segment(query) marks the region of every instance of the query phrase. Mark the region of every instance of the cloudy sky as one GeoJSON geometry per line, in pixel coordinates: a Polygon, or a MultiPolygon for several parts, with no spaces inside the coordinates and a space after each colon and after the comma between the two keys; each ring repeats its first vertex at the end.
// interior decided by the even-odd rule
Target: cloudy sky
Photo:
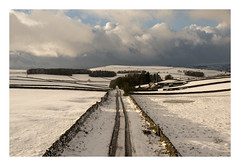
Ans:
{"type": "Polygon", "coordinates": [[[230,62],[230,10],[10,10],[10,68],[25,69],[35,67],[53,67],[86,68],[114,64],[127,65],[161,65],[190,66],[198,64],[221,63],[226,63],[230,62]]]}

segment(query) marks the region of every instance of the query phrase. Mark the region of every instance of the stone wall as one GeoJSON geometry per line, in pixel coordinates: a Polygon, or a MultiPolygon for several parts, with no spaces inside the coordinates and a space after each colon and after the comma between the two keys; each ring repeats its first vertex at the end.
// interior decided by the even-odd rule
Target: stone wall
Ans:
{"type": "Polygon", "coordinates": [[[75,123],[66,131],[65,132],[65,133],[60,136],[58,140],[53,143],[51,147],[47,149],[45,153],[44,152],[43,157],[50,156],[60,156],[60,155],[63,151],[64,148],[80,130],[80,128],[83,124],[89,117],[93,112],[97,110],[100,105],[101,105],[106,101],[107,101],[109,95],[109,91],[103,96],[105,97],[102,97],[100,102],[96,102],[96,104],[92,105],[75,123]]]}

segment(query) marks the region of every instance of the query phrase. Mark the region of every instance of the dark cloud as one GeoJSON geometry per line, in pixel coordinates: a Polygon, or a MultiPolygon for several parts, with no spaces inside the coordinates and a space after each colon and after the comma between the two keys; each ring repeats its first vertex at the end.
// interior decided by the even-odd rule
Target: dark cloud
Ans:
{"type": "MultiPolygon", "coordinates": [[[[171,65],[186,66],[203,63],[215,63],[230,62],[230,27],[228,23],[223,21],[228,17],[214,19],[222,21],[215,27],[207,26],[203,27],[193,24],[180,31],[175,31],[171,29],[167,23],[158,23],[151,27],[143,28],[141,19],[146,20],[160,16],[174,15],[169,10],[164,13],[158,13],[143,11],[130,11],[123,13],[119,11],[115,13],[112,11],[104,12],[98,11],[94,13],[101,15],[110,19],[104,26],[91,26],[83,23],[76,18],[72,19],[67,16],[62,11],[34,11],[29,14],[12,11],[10,14],[10,68],[54,67],[86,68],[114,64],[137,65],[171,65]]],[[[193,17],[199,19],[206,16],[201,13],[191,13],[193,17]]]]}

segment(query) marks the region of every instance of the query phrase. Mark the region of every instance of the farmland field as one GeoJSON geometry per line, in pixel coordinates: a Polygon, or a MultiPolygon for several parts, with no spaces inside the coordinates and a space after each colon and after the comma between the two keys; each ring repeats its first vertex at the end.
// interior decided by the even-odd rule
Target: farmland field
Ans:
{"type": "MultiPolygon", "coordinates": [[[[183,75],[181,71],[190,69],[184,68],[178,68],[162,66],[107,66],[91,69],[92,70],[108,70],[112,71],[137,70],[145,70],[152,73],[158,72],[163,79],[165,75],[170,74],[179,79],[185,80],[188,83],[176,87],[180,88],[172,91],[164,91],[162,87],[156,91],[134,92],[132,96],[141,107],[159,126],[175,147],[182,156],[231,156],[231,123],[230,119],[231,111],[230,105],[231,101],[231,78],[227,77],[218,77],[214,79],[201,79],[183,75]],[[218,90],[225,90],[222,92],[191,94],[176,94],[183,93],[209,91],[215,91],[218,90]]],[[[109,81],[125,74],[119,74],[115,77],[108,78],[104,77],[90,77],[86,74],[75,74],[71,76],[63,76],[40,74],[36,74],[26,75],[26,70],[10,70],[10,109],[9,113],[10,121],[10,156],[42,156],[45,151],[67,130],[85,113],[87,109],[101,99],[109,88],[109,81]]],[[[129,115],[130,129],[135,150],[133,155],[140,156],[168,155],[159,153],[163,145],[158,143],[157,138],[143,134],[143,130],[147,128],[145,123],[140,114],[128,97],[123,97],[129,115]]],[[[90,149],[85,149],[85,147],[94,147],[86,144],[91,142],[97,145],[98,133],[102,134],[107,133],[109,138],[111,135],[111,131],[105,131],[98,126],[91,132],[97,132],[89,134],[81,148],[82,152],[85,156],[91,156],[90,149]],[[91,140],[87,139],[92,134],[95,134],[91,140]]],[[[206,76],[218,76],[225,73],[212,70],[202,70],[206,76]]],[[[111,107],[111,113],[113,118],[115,97],[113,92],[111,99],[112,104],[101,106],[106,110],[111,107]]],[[[95,115],[100,125],[105,123],[107,117],[99,117],[97,116],[111,115],[104,112],[95,115]]],[[[78,155],[77,152],[69,152],[62,155],[78,155]]],[[[89,119],[89,125],[94,124],[95,119],[89,119]]],[[[104,143],[105,148],[108,145],[107,138],[104,143]]],[[[70,145],[75,148],[74,140],[70,145]]],[[[101,150],[95,152],[101,156],[101,150]]],[[[105,128],[110,128],[106,124],[105,128]]],[[[101,149],[105,152],[107,149],[101,149]]],[[[82,138],[74,138],[77,140],[82,138]]]]}
{"type": "Polygon", "coordinates": [[[231,138],[230,105],[230,92],[218,92],[220,93],[178,95],[164,96],[165,95],[153,96],[149,95],[147,96],[135,95],[134,98],[139,104],[162,129],[166,136],[168,136],[174,145],[183,156],[230,156],[231,138]]]}
{"type": "Polygon", "coordinates": [[[48,147],[66,130],[93,104],[101,98],[104,94],[104,92],[96,92],[74,91],[52,90],[44,90],[36,89],[38,90],[26,89],[10,89],[10,156],[38,156],[43,154],[48,147]]]}
{"type": "MultiPolygon", "coordinates": [[[[86,110],[103,96],[106,92],[84,91],[49,90],[39,89],[10,89],[10,109],[9,113],[10,121],[10,156],[41,156],[52,143],[58,139],[60,135],[72,125],[86,110]]],[[[72,78],[65,76],[39,75],[30,76],[26,77],[25,71],[12,71],[10,74],[10,83],[14,84],[18,84],[21,79],[25,83],[39,85],[37,84],[48,85],[61,85],[66,86],[64,82],[54,81],[51,82],[33,79],[34,78],[38,78],[49,80],[49,79],[62,80],[72,80],[72,78]],[[32,76],[33,78],[28,77],[32,76]]],[[[86,81],[90,78],[85,76],[86,81]]]]}

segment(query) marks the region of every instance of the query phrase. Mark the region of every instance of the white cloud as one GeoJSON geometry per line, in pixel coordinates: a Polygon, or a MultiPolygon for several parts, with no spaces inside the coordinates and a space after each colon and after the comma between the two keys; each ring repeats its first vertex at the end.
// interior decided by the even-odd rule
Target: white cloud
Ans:
{"type": "Polygon", "coordinates": [[[202,27],[203,26],[198,26],[195,24],[191,24],[193,25],[189,25],[191,26],[184,28],[187,29],[194,31],[199,30],[200,31],[204,31],[206,33],[214,33],[214,31],[212,27],[208,26],[202,27]]]}
{"type": "Polygon", "coordinates": [[[115,29],[118,24],[110,23],[112,22],[107,22],[104,28],[106,31],[109,31],[114,29],[114,27],[115,29]]]}
{"type": "Polygon", "coordinates": [[[15,15],[20,22],[25,25],[30,26],[38,26],[42,24],[41,22],[37,21],[32,19],[29,15],[22,12],[16,12],[12,10],[10,10],[10,15],[15,15]]]}
{"type": "Polygon", "coordinates": [[[78,21],[69,19],[68,17],[59,12],[32,10],[31,14],[27,14],[20,12],[10,12],[10,47],[11,51],[17,50],[30,52],[38,56],[45,55],[52,56],[56,56],[59,54],[70,56],[75,56],[79,53],[83,52],[88,51],[93,38],[93,35],[91,31],[91,27],[82,23],[78,21]]]}
{"type": "Polygon", "coordinates": [[[230,44],[230,30],[229,25],[225,22],[219,23],[216,27],[204,26],[200,26],[193,24],[180,31],[173,31],[166,22],[161,22],[157,23],[151,27],[146,27],[142,25],[142,20],[150,20],[159,17],[167,19],[168,16],[173,17],[175,13],[167,10],[163,12],[154,11],[126,10],[106,10],[86,11],[86,13],[90,13],[102,18],[108,18],[108,22],[104,25],[95,25],[91,26],[76,18],[72,19],[65,15],[63,11],[48,11],[34,10],[29,14],[25,14],[21,12],[10,11],[10,51],[16,52],[17,51],[27,52],[40,57],[48,56],[55,57],[61,56],[75,58],[83,58],[88,61],[101,61],[98,63],[116,62],[114,63],[127,62],[144,62],[155,63],[163,61],[164,58],[169,58],[182,59],[196,56],[200,53],[199,49],[209,56],[217,56],[218,52],[224,52],[229,56],[227,48],[230,44]],[[210,51],[206,53],[200,49],[202,46],[207,47],[210,51]],[[210,55],[212,50],[214,50],[214,55],[210,55]],[[224,51],[220,50],[227,47],[224,51]]]}
{"type": "Polygon", "coordinates": [[[230,10],[193,10],[189,11],[189,16],[193,19],[200,19],[213,20],[218,22],[219,23],[225,23],[226,25],[230,25],[230,10]]]}

